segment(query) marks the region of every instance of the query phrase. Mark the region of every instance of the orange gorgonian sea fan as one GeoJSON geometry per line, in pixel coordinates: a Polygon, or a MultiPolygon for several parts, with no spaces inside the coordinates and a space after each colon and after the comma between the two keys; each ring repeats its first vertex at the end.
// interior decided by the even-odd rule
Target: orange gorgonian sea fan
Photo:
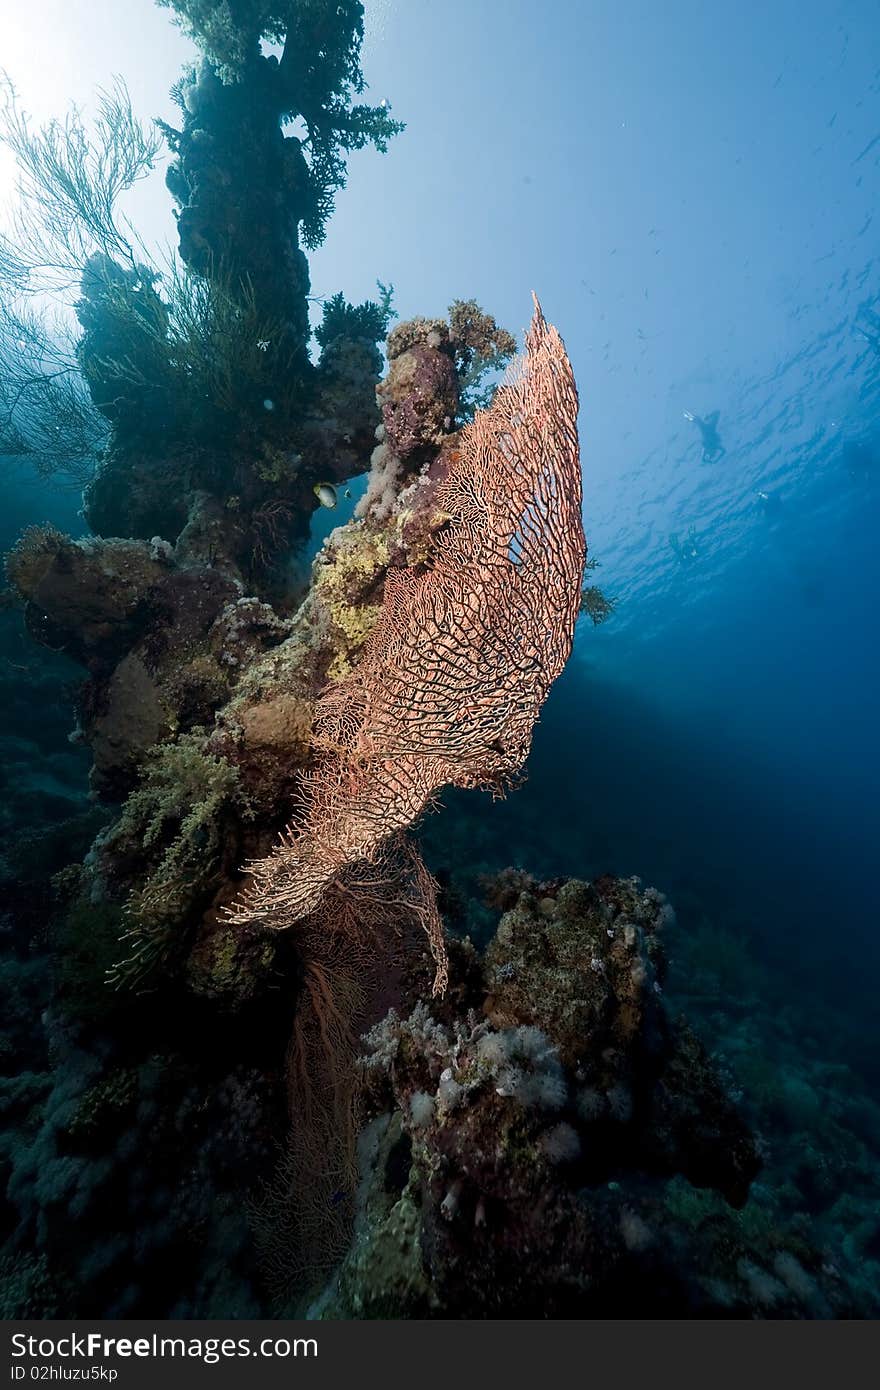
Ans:
{"type": "MultiPolygon", "coordinates": [[[[377,865],[388,851],[393,865],[401,836],[445,786],[500,788],[523,767],[541,706],[570,654],[579,607],[586,548],[581,516],[582,488],[576,425],[578,398],[571,366],[558,331],[546,323],[537,299],[523,354],[497,390],[491,405],[461,431],[460,446],[433,498],[448,521],[435,536],[427,565],[388,570],[381,613],[354,670],[319,697],[314,728],[315,766],[304,778],[300,811],[270,856],[247,867],[254,878],[230,916],[240,924],[259,920],[283,929],[319,911],[327,890],[360,860],[377,865]]],[[[422,867],[423,904],[419,912],[436,961],[435,995],[446,988],[446,955],[430,877],[422,867]]]]}

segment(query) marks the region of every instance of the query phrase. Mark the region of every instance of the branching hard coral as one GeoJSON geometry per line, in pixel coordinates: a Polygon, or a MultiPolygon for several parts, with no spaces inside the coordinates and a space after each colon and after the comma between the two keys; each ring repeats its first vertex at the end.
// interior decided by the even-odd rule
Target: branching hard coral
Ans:
{"type": "Polygon", "coordinates": [[[472,419],[476,409],[488,409],[494,387],[493,376],[504,368],[516,352],[516,341],[511,334],[499,326],[491,315],[485,313],[474,300],[456,300],[449,308],[450,344],[454,351],[456,368],[460,383],[459,417],[463,420],[472,419]]]}
{"type": "MultiPolygon", "coordinates": [[[[251,0],[159,0],[173,9],[207,58],[196,82],[180,88],[187,119],[200,118],[216,93],[211,86],[222,84],[235,104],[235,89],[244,90],[256,120],[269,113],[273,124],[264,123],[267,136],[283,121],[298,122],[302,136],[286,137],[288,161],[291,190],[296,186],[297,217],[306,246],[313,250],[323,239],[325,224],[333,209],[334,195],[345,183],[345,154],[371,144],[384,153],[390,138],[404,128],[384,102],[374,107],[352,102],[366,86],[360,65],[360,51],[363,38],[363,7],[359,0],[278,0],[274,3],[251,0]],[[261,54],[261,41],[282,45],[281,59],[261,54]]],[[[179,167],[172,172],[175,189],[186,180],[186,151],[179,167]]],[[[173,141],[180,133],[168,132],[173,141]]]]}
{"type": "MultiPolygon", "coordinates": [[[[325,691],[318,704],[314,742],[322,757],[303,783],[301,810],[272,856],[251,866],[254,879],[232,917],[243,924],[257,918],[276,928],[289,927],[319,909],[328,887],[351,863],[377,860],[390,836],[411,826],[445,785],[501,789],[524,763],[540,708],[571,650],[585,556],[581,509],[581,479],[576,428],[577,396],[570,364],[557,331],[546,324],[537,302],[521,368],[497,392],[492,406],[462,432],[459,451],[438,488],[437,503],[449,518],[424,569],[391,569],[386,580],[382,612],[351,675],[325,691]]],[[[437,959],[435,993],[444,989],[446,968],[442,950],[432,941],[437,959]]]]}
{"type": "Polygon", "coordinates": [[[609,618],[617,606],[615,598],[609,599],[599,587],[594,585],[584,586],[581,595],[580,612],[590,618],[594,626],[598,626],[609,618]]]}
{"type": "Polygon", "coordinates": [[[315,329],[315,338],[323,349],[339,338],[357,339],[362,338],[371,343],[384,341],[391,321],[397,316],[392,306],[393,287],[377,282],[380,293],[379,303],[369,300],[355,306],[347,302],[341,292],[333,296],[323,304],[323,315],[321,324],[315,329]]]}

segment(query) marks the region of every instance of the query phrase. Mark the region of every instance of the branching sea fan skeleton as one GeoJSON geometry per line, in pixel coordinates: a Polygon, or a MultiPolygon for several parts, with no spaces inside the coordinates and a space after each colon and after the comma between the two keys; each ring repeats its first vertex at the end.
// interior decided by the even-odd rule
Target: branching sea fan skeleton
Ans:
{"type": "MultiPolygon", "coordinates": [[[[319,912],[328,890],[359,860],[374,864],[399,853],[400,836],[425,810],[444,786],[499,788],[523,767],[541,706],[570,654],[579,607],[586,548],[581,515],[582,491],[576,424],[578,401],[572,368],[557,330],[546,323],[537,300],[523,353],[498,389],[490,406],[467,425],[433,500],[448,520],[436,535],[426,566],[388,570],[381,613],[353,672],[324,691],[317,705],[314,734],[317,762],[304,781],[300,811],[270,856],[247,866],[253,880],[229,915],[238,923],[260,920],[283,929],[319,912]]],[[[430,875],[422,868],[418,875],[424,898],[418,913],[436,962],[435,994],[444,992],[447,977],[445,948],[430,875]]]]}

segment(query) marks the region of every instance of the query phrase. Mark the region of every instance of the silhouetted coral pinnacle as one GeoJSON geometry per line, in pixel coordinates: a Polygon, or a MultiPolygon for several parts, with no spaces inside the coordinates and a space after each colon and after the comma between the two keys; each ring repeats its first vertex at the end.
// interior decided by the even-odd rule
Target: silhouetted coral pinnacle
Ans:
{"type": "MultiPolygon", "coordinates": [[[[502,788],[524,765],[539,710],[570,653],[579,605],[585,554],[576,420],[578,401],[571,366],[557,331],[546,324],[537,301],[521,364],[497,391],[492,406],[469,423],[437,489],[436,504],[449,521],[435,536],[425,565],[389,570],[381,615],[353,672],[324,691],[317,708],[314,741],[320,759],[303,784],[300,812],[271,856],[250,866],[253,881],[231,916],[242,924],[257,918],[282,929],[319,910],[325,891],[346,866],[360,860],[376,862],[390,837],[412,825],[443,786],[502,788]]],[[[436,909],[426,909],[425,922],[437,966],[434,993],[445,988],[446,962],[436,909]]]]}

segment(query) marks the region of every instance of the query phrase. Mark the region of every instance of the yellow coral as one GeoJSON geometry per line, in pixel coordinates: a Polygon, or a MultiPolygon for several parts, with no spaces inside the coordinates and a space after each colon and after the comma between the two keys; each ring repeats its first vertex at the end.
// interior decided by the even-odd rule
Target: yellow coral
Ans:
{"type": "Polygon", "coordinates": [[[330,605],[331,621],[335,630],[343,635],[347,650],[338,650],[328,668],[327,674],[329,679],[338,680],[351,671],[355,657],[363,646],[381,611],[378,605],[348,605],[338,602],[330,605]]]}
{"type": "Polygon", "coordinates": [[[327,670],[328,679],[336,681],[349,673],[356,657],[379,616],[378,589],[388,565],[389,548],[386,536],[353,526],[338,529],[331,539],[331,547],[316,571],[315,589],[318,600],[328,619],[332,644],[337,648],[327,670]]]}
{"type": "Polygon", "coordinates": [[[279,484],[290,482],[296,475],[297,466],[301,460],[301,456],[289,450],[285,451],[265,442],[261,446],[259,455],[254,462],[254,473],[261,481],[279,484]]]}

